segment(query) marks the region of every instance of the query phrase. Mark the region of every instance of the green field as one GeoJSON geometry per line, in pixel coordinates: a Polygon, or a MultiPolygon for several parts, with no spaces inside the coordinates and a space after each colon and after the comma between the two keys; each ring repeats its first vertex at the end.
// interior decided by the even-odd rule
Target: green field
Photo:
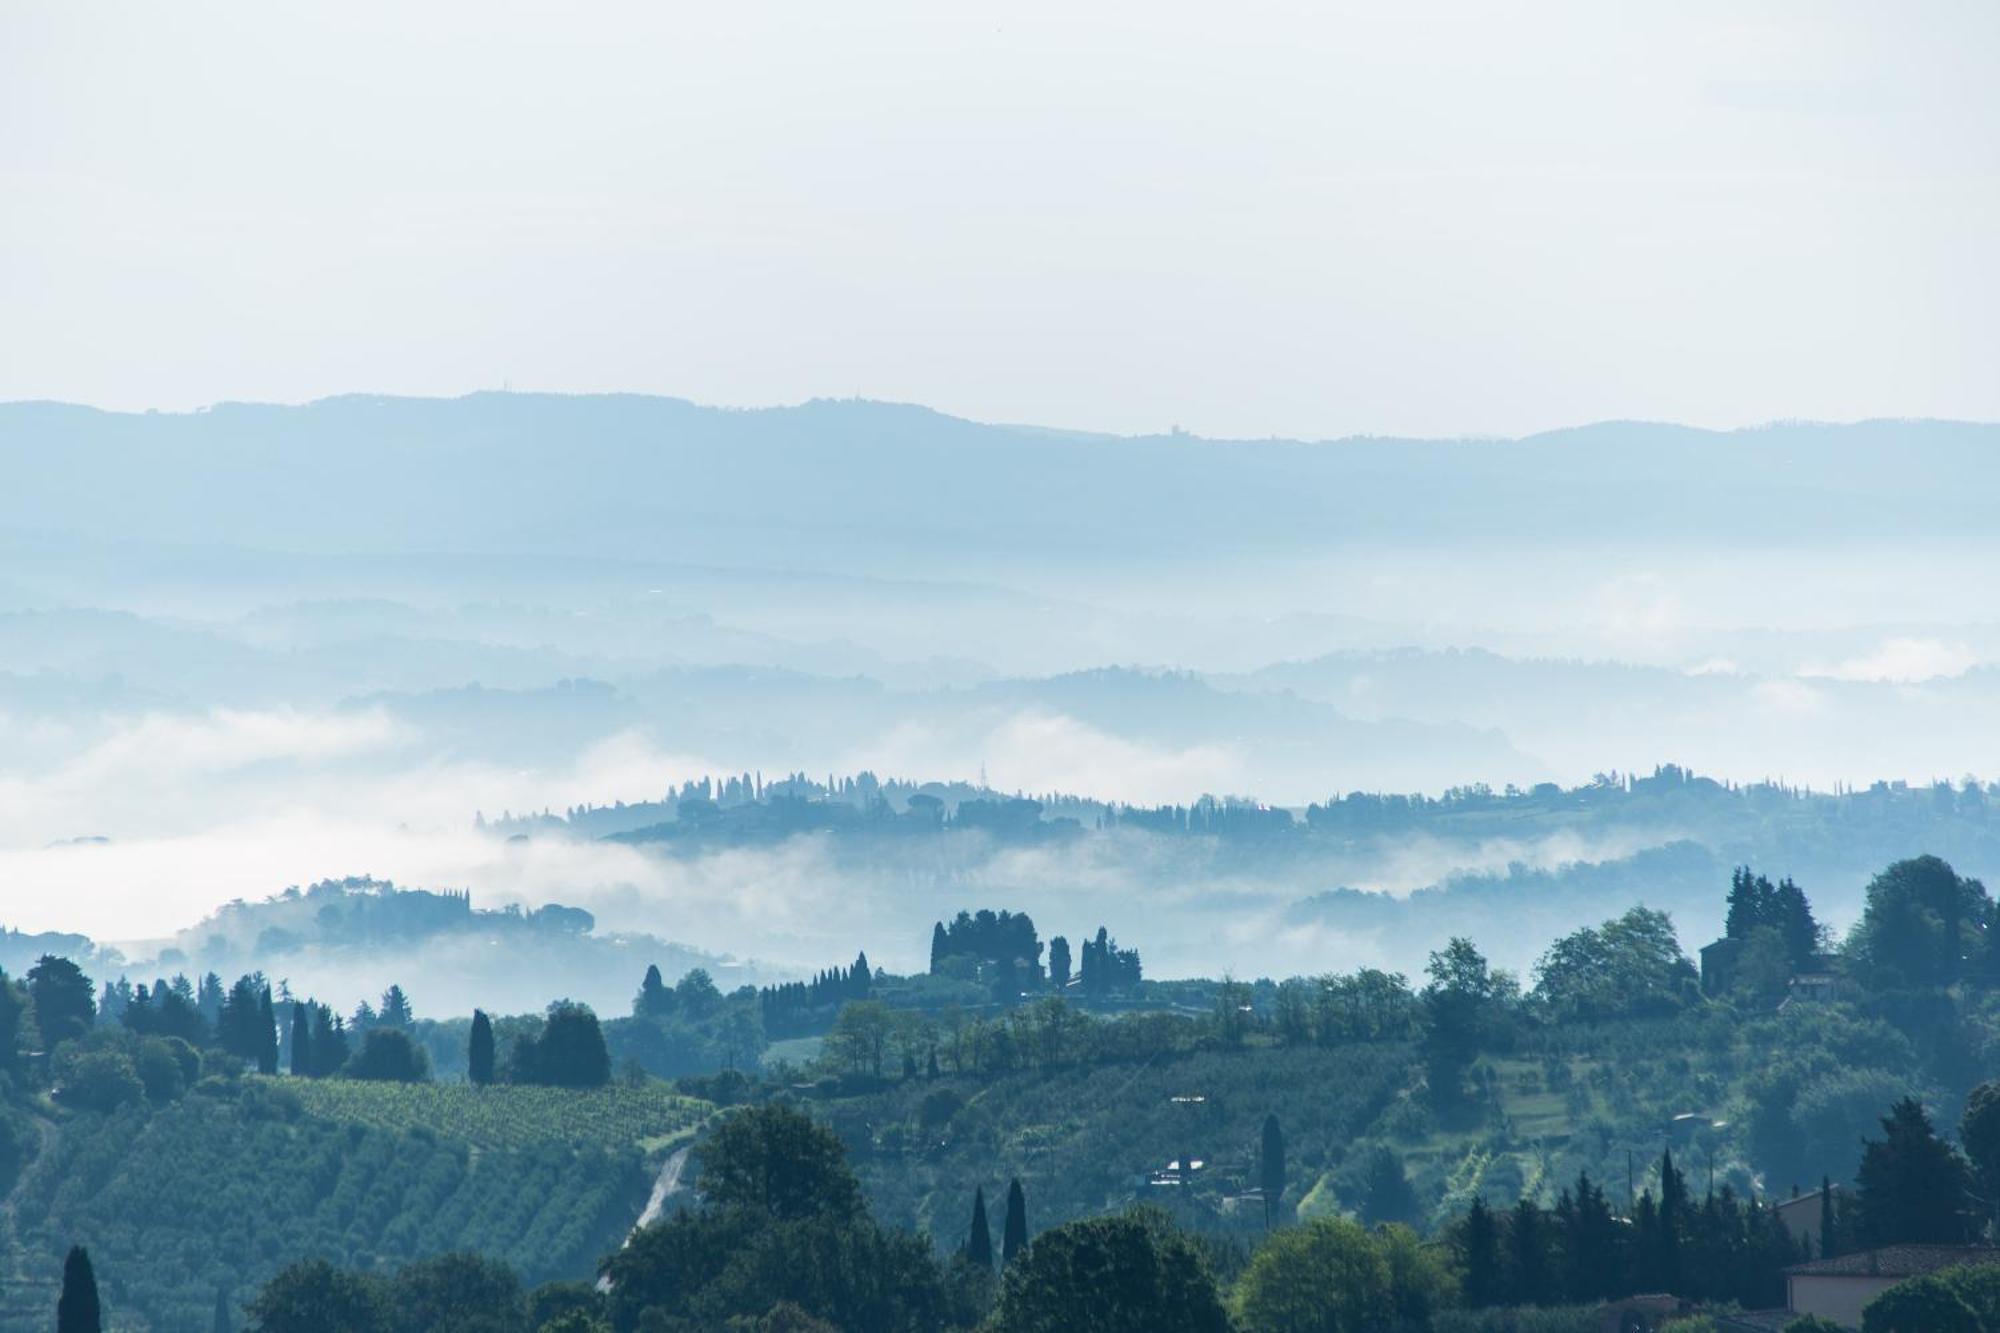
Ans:
{"type": "Polygon", "coordinates": [[[620,1085],[584,1090],[534,1086],[364,1082],[340,1079],[310,1080],[271,1080],[298,1098],[306,1114],[319,1119],[395,1131],[418,1131],[488,1149],[518,1148],[556,1143],[616,1150],[633,1146],[650,1153],[690,1134],[714,1109],[709,1103],[677,1095],[660,1084],[620,1085]]]}

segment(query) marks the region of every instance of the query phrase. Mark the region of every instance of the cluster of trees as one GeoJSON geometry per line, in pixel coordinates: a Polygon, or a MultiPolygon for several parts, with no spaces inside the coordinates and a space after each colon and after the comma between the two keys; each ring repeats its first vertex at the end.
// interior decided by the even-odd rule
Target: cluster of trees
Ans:
{"type": "Polygon", "coordinates": [[[1698,1300],[1764,1309],[1784,1304],[1784,1267],[1806,1258],[1772,1207],[1739,1198],[1726,1186],[1698,1201],[1691,1196],[1684,1176],[1667,1151],[1658,1164],[1658,1196],[1648,1187],[1626,1217],[1613,1209],[1601,1186],[1584,1173],[1547,1209],[1525,1195],[1512,1208],[1496,1213],[1479,1197],[1449,1236],[1463,1276],[1464,1301],[1473,1308],[1597,1302],[1643,1292],[1667,1291],[1698,1300]]]}
{"type": "Polygon", "coordinates": [[[1079,984],[1086,994],[1097,996],[1130,989],[1143,980],[1140,953],[1135,949],[1121,949],[1101,925],[1094,939],[1086,940],[1081,947],[1078,971],[1079,984]]]}
{"type": "Polygon", "coordinates": [[[1041,960],[1043,948],[1032,919],[1026,914],[981,909],[975,913],[961,911],[948,925],[941,921],[934,925],[930,953],[930,974],[935,975],[963,974],[976,977],[986,968],[999,969],[1023,982],[1040,978],[1042,974],[1041,960]]]}
{"type": "Polygon", "coordinates": [[[835,967],[819,972],[809,981],[789,982],[761,988],[758,992],[759,1007],[767,1033],[789,1035],[830,1022],[838,1007],[850,1000],[870,998],[874,987],[874,974],[863,951],[849,968],[835,967]]]}

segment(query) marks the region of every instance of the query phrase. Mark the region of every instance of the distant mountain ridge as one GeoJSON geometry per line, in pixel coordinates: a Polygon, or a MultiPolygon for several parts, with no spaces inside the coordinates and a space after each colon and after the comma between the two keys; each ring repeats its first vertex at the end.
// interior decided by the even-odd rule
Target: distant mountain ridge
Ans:
{"type": "Polygon", "coordinates": [[[1681,542],[1731,535],[1802,543],[1985,534],[1984,495],[2000,482],[2000,425],[1929,421],[1773,425],[1728,433],[1652,423],[1607,422],[1513,440],[1214,441],[1191,436],[1118,437],[966,421],[913,405],[821,400],[770,410],[721,410],[670,398],[483,393],[450,400],[351,395],[298,406],[227,404],[189,414],[122,414],[51,403],[0,404],[0,532],[325,552],[530,552],[548,556],[687,561],[730,566],[923,570],[940,579],[995,555],[1104,563],[1336,548],[1355,543],[1492,542],[1544,546],[1582,539],[1681,542]]]}

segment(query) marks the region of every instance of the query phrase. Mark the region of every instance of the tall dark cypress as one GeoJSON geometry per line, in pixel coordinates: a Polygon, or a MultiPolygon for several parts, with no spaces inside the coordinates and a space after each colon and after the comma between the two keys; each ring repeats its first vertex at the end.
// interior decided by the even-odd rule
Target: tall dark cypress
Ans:
{"type": "Polygon", "coordinates": [[[294,1001],[291,1028],[290,1074],[300,1077],[310,1077],[314,1072],[311,1048],[310,1019],[308,1005],[294,1001]]]}
{"type": "Polygon", "coordinates": [[[1824,1259],[1836,1257],[1838,1253],[1837,1224],[1834,1208],[1834,1200],[1829,1177],[1823,1176],[1820,1216],[1820,1252],[1818,1257],[1824,1259]]]}
{"type": "Polygon", "coordinates": [[[275,1075],[278,1070],[278,1046],[274,1008],[270,989],[267,985],[260,994],[258,1007],[259,1043],[256,1055],[260,1074],[275,1075]]]}
{"type": "Polygon", "coordinates": [[[934,924],[931,947],[930,972],[934,975],[940,972],[943,961],[947,955],[948,947],[947,933],[942,922],[934,924]]]}
{"type": "Polygon", "coordinates": [[[1010,1181],[1003,1232],[1002,1264],[1011,1264],[1027,1246],[1028,1236],[1024,1192],[1017,1177],[1010,1181]]]}
{"type": "Polygon", "coordinates": [[[57,1310],[57,1333],[102,1333],[101,1309],[93,1269],[87,1253],[81,1246],[73,1246],[65,1259],[62,1287],[57,1310]]]}
{"type": "Polygon", "coordinates": [[[475,1009],[472,1019],[468,1050],[468,1078],[472,1084],[482,1086],[492,1084],[495,1064],[495,1047],[493,1030],[488,1016],[481,1010],[475,1009]]]}
{"type": "Polygon", "coordinates": [[[971,1226],[966,1248],[966,1257],[972,1264],[990,1271],[993,1265],[992,1241],[982,1186],[975,1190],[975,1198],[971,1226]]]}
{"type": "Polygon", "coordinates": [[[1273,1224],[1285,1186],[1285,1142],[1276,1114],[1267,1115],[1262,1132],[1259,1182],[1264,1199],[1267,1229],[1273,1224]]]}

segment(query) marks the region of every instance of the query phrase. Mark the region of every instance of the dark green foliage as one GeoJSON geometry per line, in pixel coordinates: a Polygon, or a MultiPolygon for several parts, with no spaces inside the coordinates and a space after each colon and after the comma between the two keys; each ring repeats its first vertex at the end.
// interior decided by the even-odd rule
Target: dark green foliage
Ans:
{"type": "Polygon", "coordinates": [[[346,1077],[364,1080],[406,1082],[423,1082],[429,1078],[429,1063],[425,1052],[401,1029],[379,1027],[367,1032],[361,1051],[347,1060],[343,1072],[346,1077]]]}
{"type": "Polygon", "coordinates": [[[1028,1244],[1028,1230],[1024,1192],[1018,1177],[1010,1180],[1003,1234],[1002,1263],[1011,1265],[1028,1244]]]}
{"type": "Polygon", "coordinates": [[[703,1204],[645,1229],[601,1265],[611,1285],[610,1322],[621,1333],[644,1327],[717,1327],[734,1318],[762,1318],[780,1301],[839,1328],[921,1333],[972,1322],[966,1295],[947,1281],[924,1240],[880,1228],[868,1217],[835,1137],[795,1110],[774,1105],[733,1112],[697,1149],[703,1204]]]}
{"type": "Polygon", "coordinates": [[[102,1319],[98,1290],[92,1265],[86,1249],[74,1245],[68,1252],[63,1267],[62,1285],[56,1313],[57,1333],[101,1333],[102,1319]]]}
{"type": "Polygon", "coordinates": [[[107,1047],[85,1049],[72,1045],[61,1052],[56,1062],[54,1095],[63,1105],[82,1110],[108,1112],[138,1101],[145,1095],[145,1086],[140,1079],[131,1056],[123,1050],[107,1047]]]}
{"type": "Polygon", "coordinates": [[[27,1005],[27,991],[17,983],[9,979],[4,970],[0,970],[0,1072],[7,1072],[19,1068],[23,1020],[27,1005]]]}
{"type": "Polygon", "coordinates": [[[959,912],[951,922],[934,925],[931,973],[942,974],[951,958],[970,959],[975,967],[1004,964],[1039,976],[1042,948],[1032,919],[1025,914],[982,909],[975,913],[959,912]]]}
{"type": "Polygon", "coordinates": [[[276,1020],[270,987],[265,986],[259,997],[258,1035],[259,1041],[256,1059],[259,1072],[266,1075],[275,1075],[278,1071],[278,1044],[276,1020]]]}
{"type": "Polygon", "coordinates": [[[1922,1105],[1913,1098],[1903,1098],[1881,1121],[1883,1138],[1865,1141],[1857,1181],[1863,1241],[1873,1245],[1904,1243],[1960,1243],[1969,1236],[1967,1168],[1954,1149],[1937,1136],[1922,1105]]]}
{"type": "Polygon", "coordinates": [[[1937,987],[1951,984],[1984,965],[1993,906],[1982,883],[1958,875],[1949,864],[1934,856],[1924,856],[1895,863],[1876,876],[1867,888],[1865,912],[1845,945],[1849,966],[1864,983],[1878,989],[1937,987]]]}
{"type": "Polygon", "coordinates": [[[1020,1261],[1007,1268],[997,1304],[987,1326],[995,1333],[1073,1333],[1083,1327],[1094,1333],[1228,1333],[1231,1324],[1201,1251],[1159,1214],[1138,1210],[1120,1215],[1069,1223],[1040,1234],[1020,1261]]]}
{"type": "Polygon", "coordinates": [[[1863,1333],[1986,1333],[1987,1325],[1953,1282],[1943,1274],[1930,1274],[1900,1282],[1870,1300],[1863,1308],[1863,1333]]]}
{"type": "Polygon", "coordinates": [[[1068,985],[1071,977],[1072,960],[1070,944],[1065,936],[1057,935],[1050,940],[1048,946],[1048,973],[1051,986],[1059,991],[1068,985]]]}
{"type": "Polygon", "coordinates": [[[1788,876],[1775,886],[1766,876],[1754,874],[1747,865],[1734,870],[1727,900],[1726,937],[1747,940],[1761,931],[1774,931],[1787,961],[1795,971],[1806,968],[1821,945],[1821,931],[1804,891],[1788,876]]]}
{"type": "Polygon", "coordinates": [[[1669,916],[1636,906],[1621,918],[1562,937],[1536,963],[1535,998],[1547,1005],[1556,1021],[1600,1021],[1608,1018],[1662,1016],[1676,1012],[1699,999],[1699,980],[1694,968],[1681,953],[1669,916]]]}
{"type": "Polygon", "coordinates": [[[383,994],[375,1019],[376,1024],[388,1027],[407,1028],[416,1020],[408,996],[399,985],[393,984],[383,994]]]}
{"type": "Polygon", "coordinates": [[[249,1320],[245,1333],[389,1333],[391,1328],[388,1295],[380,1279],[335,1268],[323,1258],[294,1263],[273,1277],[246,1308],[249,1320]]]}
{"type": "Polygon", "coordinates": [[[983,1270],[990,1271],[993,1266],[993,1251],[988,1213],[982,1187],[976,1187],[969,1230],[964,1252],[967,1262],[983,1270]]]}
{"type": "Polygon", "coordinates": [[[1360,1190],[1358,1210],[1363,1220],[1371,1225],[1390,1223],[1412,1224],[1418,1219],[1419,1203],[1405,1173],[1401,1159],[1392,1150],[1378,1146],[1368,1154],[1360,1190]]]}
{"type": "Polygon", "coordinates": [[[312,1075],[314,1068],[311,1046],[311,1033],[309,1007],[304,1003],[295,1001],[292,1007],[289,1068],[292,1075],[302,1077],[312,1075]]]}
{"type": "Polygon", "coordinates": [[[849,1216],[862,1210],[860,1189],[837,1136],[803,1113],[780,1104],[752,1107],[732,1113],[694,1151],[705,1199],[720,1208],[742,1208],[782,1219],[794,1219],[825,1211],[849,1216]]]}
{"type": "Polygon", "coordinates": [[[508,1265],[459,1251],[408,1264],[398,1271],[391,1288],[392,1327],[399,1333],[508,1333],[521,1327],[527,1304],[517,1275],[508,1265]]]}
{"type": "MultiPolygon", "coordinates": [[[[467,1056],[468,1081],[480,1087],[493,1083],[496,1065],[495,1042],[491,1021],[483,1010],[475,1009],[472,1017],[468,1041],[467,1056]]],[[[649,975],[657,976],[657,969],[653,969],[649,975]]]]}
{"type": "Polygon", "coordinates": [[[1501,1258],[1499,1228],[1496,1219],[1481,1197],[1475,1195],[1459,1233],[1458,1247],[1463,1274],[1463,1293],[1466,1304],[1476,1310],[1499,1304],[1504,1297],[1506,1288],[1501,1258]]]}
{"type": "Polygon", "coordinates": [[[671,1013],[675,1006],[675,993],[665,985],[661,972],[656,964],[649,964],[643,978],[640,990],[633,1002],[633,1013],[635,1017],[663,1017],[671,1013]]]}
{"type": "Polygon", "coordinates": [[[350,1056],[349,1042],[344,1020],[325,1005],[317,1005],[311,1044],[313,1076],[319,1078],[330,1077],[342,1071],[350,1056]]]}
{"type": "Polygon", "coordinates": [[[1101,996],[1129,989],[1138,985],[1143,976],[1141,959],[1137,949],[1121,949],[1101,925],[1094,939],[1087,939],[1081,947],[1078,971],[1081,989],[1088,995],[1101,996]]]}
{"type": "Polygon", "coordinates": [[[1286,1175],[1284,1137],[1276,1115],[1272,1114],[1266,1117],[1261,1133],[1259,1164],[1259,1186],[1263,1194],[1266,1227],[1272,1225],[1277,1217],[1285,1186],[1286,1175]]]}
{"type": "Polygon", "coordinates": [[[1981,1220],[1991,1221],[2000,1216],[2000,1082],[1985,1082],[1974,1088],[1968,1097],[1959,1128],[1959,1139],[1970,1165],[1973,1191],[1980,1208],[1981,1220]]]}
{"type": "Polygon", "coordinates": [[[43,1050],[52,1051],[59,1042],[81,1038],[92,1026],[95,1016],[94,985],[71,960],[44,954],[26,976],[43,1050]]]}
{"type": "Polygon", "coordinates": [[[540,1035],[517,1038],[511,1056],[510,1078],[513,1082],[575,1088],[599,1087],[611,1081],[611,1062],[603,1032],[594,1013],[586,1006],[562,1001],[551,1006],[540,1035]]]}
{"type": "Polygon", "coordinates": [[[1371,1232],[1345,1218],[1316,1218],[1303,1225],[1272,1232],[1261,1241],[1236,1285],[1235,1298],[1240,1324],[1259,1333],[1321,1333],[1325,1330],[1429,1330],[1434,1315],[1452,1300],[1452,1282],[1441,1253],[1423,1246],[1407,1228],[1385,1227],[1371,1232]]]}

